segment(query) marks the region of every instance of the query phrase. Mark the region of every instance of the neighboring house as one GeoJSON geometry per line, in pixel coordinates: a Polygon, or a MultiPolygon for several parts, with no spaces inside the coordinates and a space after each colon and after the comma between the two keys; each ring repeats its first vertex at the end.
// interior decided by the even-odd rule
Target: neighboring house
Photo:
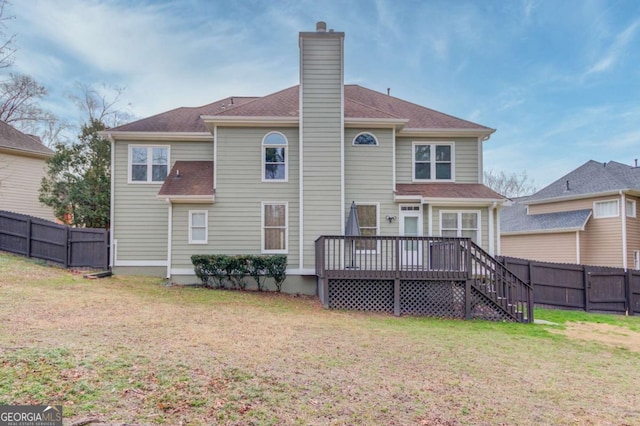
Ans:
{"type": "Polygon", "coordinates": [[[45,146],[36,138],[21,132],[4,122],[0,120],[0,210],[4,210],[38,217],[49,220],[56,220],[52,208],[39,203],[39,191],[42,179],[46,173],[46,161],[53,156],[54,152],[45,146]]]}
{"type": "Polygon", "coordinates": [[[498,246],[498,209],[505,199],[482,184],[483,144],[495,130],[356,85],[344,85],[344,33],[327,31],[320,22],[316,32],[300,32],[300,84],[263,97],[231,97],[200,107],[175,109],[103,132],[112,142],[112,260],[114,272],[154,274],[179,282],[196,282],[190,256],[194,254],[284,254],[288,255],[287,291],[311,293],[317,292],[315,240],[322,235],[344,235],[350,204],[356,201],[361,235],[422,235],[470,237],[492,255],[498,246]]]}
{"type": "Polygon", "coordinates": [[[640,168],[614,162],[603,163],[589,161],[531,196],[516,200],[512,206],[504,208],[501,213],[501,255],[546,261],[640,269],[640,220],[637,214],[637,203],[640,196],[640,168]]]}

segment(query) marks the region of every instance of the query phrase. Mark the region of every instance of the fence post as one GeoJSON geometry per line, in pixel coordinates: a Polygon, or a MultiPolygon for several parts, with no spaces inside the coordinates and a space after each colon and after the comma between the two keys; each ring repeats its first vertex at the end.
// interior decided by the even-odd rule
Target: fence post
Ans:
{"type": "Polygon", "coordinates": [[[26,244],[26,255],[29,259],[31,256],[31,249],[32,229],[32,223],[31,218],[27,219],[27,223],[26,244]]]}
{"type": "Polygon", "coordinates": [[[64,263],[64,267],[67,268],[69,267],[70,260],[71,244],[69,236],[70,234],[70,229],[68,226],[65,230],[65,247],[66,247],[64,263]]]}
{"type": "Polygon", "coordinates": [[[585,311],[588,312],[590,311],[589,300],[590,296],[589,292],[590,280],[590,274],[588,270],[588,269],[587,265],[583,266],[583,277],[584,297],[584,301],[585,311]]]}
{"type": "Polygon", "coordinates": [[[631,284],[631,270],[628,268],[624,276],[625,276],[625,297],[626,301],[625,303],[626,315],[633,315],[632,297],[631,284]]]}
{"type": "Polygon", "coordinates": [[[528,260],[528,283],[532,288],[533,286],[533,262],[530,260],[528,260]]]}

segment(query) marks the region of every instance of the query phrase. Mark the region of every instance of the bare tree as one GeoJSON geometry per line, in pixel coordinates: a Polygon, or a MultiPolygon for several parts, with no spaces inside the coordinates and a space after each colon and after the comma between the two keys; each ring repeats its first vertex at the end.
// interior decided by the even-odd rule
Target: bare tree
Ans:
{"type": "Polygon", "coordinates": [[[130,104],[126,104],[125,109],[119,108],[122,101],[122,96],[125,90],[124,88],[111,86],[104,84],[98,88],[92,85],[85,84],[76,82],[77,93],[70,94],[69,97],[88,118],[87,122],[97,121],[105,124],[107,128],[115,127],[129,121],[133,118],[132,114],[128,111],[130,104]]]}
{"type": "Polygon", "coordinates": [[[5,35],[6,27],[6,22],[9,20],[14,19],[14,16],[6,14],[5,8],[8,4],[8,0],[0,0],[0,69],[7,68],[13,65],[15,49],[13,46],[15,35],[7,36],[5,35]]]}
{"type": "Polygon", "coordinates": [[[19,123],[41,121],[47,113],[40,107],[39,103],[47,94],[46,88],[38,83],[31,76],[20,74],[10,74],[8,79],[0,82],[0,120],[13,125],[19,123]]]}
{"type": "Polygon", "coordinates": [[[514,198],[533,194],[537,189],[533,181],[528,176],[526,171],[522,171],[520,174],[516,173],[508,174],[503,171],[497,172],[490,170],[484,172],[484,184],[495,191],[508,198],[514,198]]]}

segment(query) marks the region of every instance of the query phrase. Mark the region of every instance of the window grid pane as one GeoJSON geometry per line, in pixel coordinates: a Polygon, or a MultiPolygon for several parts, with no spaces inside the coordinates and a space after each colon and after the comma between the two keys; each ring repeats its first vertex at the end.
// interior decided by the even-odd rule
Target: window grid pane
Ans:
{"type": "Polygon", "coordinates": [[[264,207],[264,250],[286,250],[286,205],[282,204],[265,204],[264,207]]]}
{"type": "Polygon", "coordinates": [[[635,209],[636,204],[635,201],[631,200],[627,200],[626,203],[626,215],[629,217],[635,217],[636,215],[636,207],[635,209]]]}
{"type": "Polygon", "coordinates": [[[618,203],[617,199],[612,201],[595,202],[595,210],[594,215],[599,218],[602,217],[614,217],[618,216],[618,203]]]}

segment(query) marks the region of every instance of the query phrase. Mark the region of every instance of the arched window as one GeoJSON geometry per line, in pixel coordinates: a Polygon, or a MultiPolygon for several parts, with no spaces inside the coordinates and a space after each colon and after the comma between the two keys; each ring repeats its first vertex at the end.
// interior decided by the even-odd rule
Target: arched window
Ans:
{"type": "Polygon", "coordinates": [[[262,181],[287,181],[288,176],[287,159],[287,139],[282,133],[276,132],[271,132],[266,134],[262,141],[263,151],[263,170],[262,181]]]}
{"type": "Polygon", "coordinates": [[[363,145],[376,146],[378,145],[378,141],[376,137],[372,134],[367,132],[364,132],[360,133],[355,137],[353,141],[353,145],[363,145]]]}

